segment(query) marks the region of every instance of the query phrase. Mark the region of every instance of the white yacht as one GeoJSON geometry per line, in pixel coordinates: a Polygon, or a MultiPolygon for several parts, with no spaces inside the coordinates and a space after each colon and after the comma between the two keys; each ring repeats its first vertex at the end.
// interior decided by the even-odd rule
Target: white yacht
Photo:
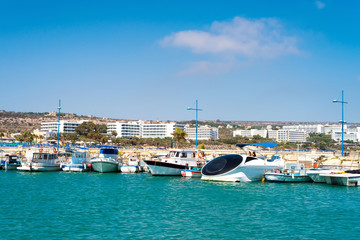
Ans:
{"type": "MultiPolygon", "coordinates": [[[[223,181],[244,182],[255,181],[261,181],[266,171],[274,169],[283,169],[284,165],[284,160],[280,157],[275,155],[268,159],[264,156],[257,156],[254,153],[250,155],[244,154],[231,154],[218,157],[209,162],[203,167],[201,172],[202,174],[201,180],[223,181]]],[[[236,145],[242,149],[247,146],[272,147],[276,147],[277,143],[251,143],[249,144],[238,144],[236,145]]]]}
{"type": "Polygon", "coordinates": [[[181,176],[181,171],[185,169],[189,169],[191,167],[197,167],[196,155],[196,151],[190,150],[182,150],[171,150],[165,157],[155,158],[151,160],[144,160],[148,167],[150,172],[153,176],[181,176]]]}
{"type": "Polygon", "coordinates": [[[37,171],[41,172],[52,171],[59,171],[61,170],[60,166],[60,162],[58,158],[58,154],[56,153],[55,153],[34,152],[31,159],[27,162],[23,162],[20,167],[17,167],[17,170],[28,171],[37,171]]]}
{"type": "Polygon", "coordinates": [[[61,168],[63,171],[72,172],[80,172],[89,171],[91,167],[90,165],[89,167],[90,161],[90,157],[89,153],[85,152],[73,152],[71,156],[71,161],[68,163],[63,164],[62,163],[61,168]]]}
{"type": "Polygon", "coordinates": [[[100,151],[99,157],[95,158],[90,161],[93,169],[95,171],[103,173],[110,172],[115,172],[119,171],[119,167],[121,163],[121,159],[118,158],[118,150],[115,148],[101,148],[100,151]]]}

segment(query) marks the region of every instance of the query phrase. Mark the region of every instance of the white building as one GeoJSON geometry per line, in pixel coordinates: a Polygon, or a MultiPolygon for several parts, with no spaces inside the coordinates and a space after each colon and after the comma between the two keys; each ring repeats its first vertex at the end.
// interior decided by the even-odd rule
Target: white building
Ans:
{"type": "Polygon", "coordinates": [[[286,130],[299,131],[303,131],[307,133],[324,133],[324,125],[320,124],[316,124],[314,125],[295,125],[283,126],[282,129],[286,130]]]}
{"type": "MultiPolygon", "coordinates": [[[[354,142],[356,142],[360,141],[360,133],[358,132],[344,132],[344,141],[350,140],[354,142]]],[[[331,138],[336,141],[341,141],[342,139],[342,132],[340,131],[336,132],[332,132],[331,134],[331,138]]]]}
{"type": "Polygon", "coordinates": [[[154,122],[156,123],[141,121],[125,122],[107,123],[107,132],[110,136],[114,130],[117,134],[117,137],[122,138],[130,138],[134,137],[143,138],[161,138],[172,137],[171,134],[175,131],[175,127],[183,127],[178,125],[174,122],[167,123],[159,122],[154,122]]]}
{"type": "Polygon", "coordinates": [[[279,129],[281,130],[269,130],[268,133],[268,137],[278,142],[306,142],[307,137],[307,133],[303,131],[298,131],[279,129]]]}
{"type": "Polygon", "coordinates": [[[129,138],[136,137],[140,138],[141,134],[140,129],[140,121],[132,122],[122,122],[108,123],[107,126],[107,134],[111,136],[114,131],[118,134],[117,135],[116,137],[123,138],[129,138]]]}
{"type": "Polygon", "coordinates": [[[268,137],[267,136],[267,132],[269,131],[265,130],[251,129],[249,130],[237,130],[233,131],[233,137],[239,136],[246,137],[252,137],[256,135],[258,135],[264,138],[268,137]]]}
{"type": "MultiPolygon", "coordinates": [[[[219,139],[218,134],[218,128],[212,127],[206,125],[204,126],[199,126],[197,130],[197,139],[200,140],[209,140],[214,141],[219,139]]],[[[187,139],[196,140],[196,129],[195,127],[185,126],[185,132],[188,134],[187,139]]]]}
{"type": "MultiPolygon", "coordinates": [[[[74,122],[70,122],[65,120],[60,120],[59,131],[61,133],[74,133],[76,128],[77,127],[82,123],[85,121],[74,122]]],[[[57,121],[55,122],[42,122],[41,125],[41,132],[46,133],[57,133],[58,129],[58,123],[57,121]]]]}

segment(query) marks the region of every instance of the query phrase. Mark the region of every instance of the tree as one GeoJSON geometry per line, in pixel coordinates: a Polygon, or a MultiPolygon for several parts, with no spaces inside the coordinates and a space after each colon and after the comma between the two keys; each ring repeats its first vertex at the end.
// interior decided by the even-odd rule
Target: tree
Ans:
{"type": "Polygon", "coordinates": [[[117,136],[117,132],[115,131],[113,131],[111,132],[112,136],[116,137],[117,136]]]}
{"type": "Polygon", "coordinates": [[[180,142],[185,140],[185,138],[188,134],[181,128],[176,127],[174,132],[172,134],[174,137],[177,143],[178,148],[180,144],[180,142]]]}

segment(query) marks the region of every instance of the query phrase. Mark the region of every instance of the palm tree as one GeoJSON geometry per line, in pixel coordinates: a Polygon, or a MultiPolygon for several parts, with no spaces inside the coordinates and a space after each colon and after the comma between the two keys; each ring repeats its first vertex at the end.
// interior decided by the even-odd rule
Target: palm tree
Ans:
{"type": "Polygon", "coordinates": [[[177,143],[177,147],[179,147],[181,141],[184,140],[185,140],[185,138],[188,134],[181,128],[176,127],[174,132],[172,134],[174,137],[177,143]]]}

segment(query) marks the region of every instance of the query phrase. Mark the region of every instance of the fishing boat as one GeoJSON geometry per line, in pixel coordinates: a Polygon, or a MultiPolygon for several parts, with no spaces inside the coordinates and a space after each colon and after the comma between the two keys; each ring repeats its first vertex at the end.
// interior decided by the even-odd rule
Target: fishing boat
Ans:
{"type": "Polygon", "coordinates": [[[283,169],[283,171],[276,172],[272,171],[266,172],[264,176],[267,181],[272,182],[309,182],[313,181],[311,179],[307,174],[305,169],[304,164],[292,163],[287,163],[285,169],[283,169]]]}
{"type": "Polygon", "coordinates": [[[197,167],[196,152],[197,151],[189,150],[174,149],[169,152],[169,154],[164,157],[153,158],[150,160],[144,160],[148,167],[150,172],[153,176],[181,176],[181,171],[187,169],[191,167],[197,167]]]}
{"type": "Polygon", "coordinates": [[[121,163],[121,159],[118,158],[118,150],[115,148],[102,148],[101,147],[100,152],[98,157],[91,160],[92,169],[97,172],[104,173],[111,172],[115,172],[119,171],[119,167],[121,163]]]}
{"type": "Polygon", "coordinates": [[[58,154],[56,153],[55,153],[34,152],[31,159],[30,160],[26,162],[22,162],[21,166],[16,168],[18,169],[16,170],[40,172],[55,171],[59,171],[61,170],[60,166],[60,162],[58,158],[58,154]]]}
{"type": "Polygon", "coordinates": [[[135,156],[130,156],[126,165],[121,165],[120,167],[120,171],[123,173],[138,173],[140,170],[140,160],[135,156]]]}
{"type": "Polygon", "coordinates": [[[6,155],[5,157],[6,159],[2,161],[1,162],[0,169],[9,170],[16,170],[17,168],[17,167],[21,166],[21,161],[20,161],[18,156],[16,155],[6,155]]]}
{"type": "Polygon", "coordinates": [[[69,163],[65,163],[61,165],[61,169],[64,171],[69,172],[83,172],[88,171],[91,169],[91,165],[89,165],[90,161],[90,157],[89,153],[85,152],[73,152],[71,155],[71,160],[69,163]]]}
{"type": "Polygon", "coordinates": [[[320,176],[325,178],[327,184],[333,185],[350,186],[360,186],[360,174],[351,173],[341,172],[333,172],[335,173],[321,174],[320,175],[320,176]]]}
{"type": "MultiPolygon", "coordinates": [[[[252,181],[261,181],[265,172],[269,170],[278,169],[282,169],[284,165],[284,161],[281,157],[274,155],[269,158],[265,156],[257,156],[255,152],[250,155],[250,150],[249,154],[244,153],[234,154],[230,154],[218,157],[209,162],[203,167],[201,172],[202,174],[201,180],[222,181],[247,182],[252,181]]],[[[247,148],[254,146],[264,148],[271,148],[275,147],[278,143],[252,143],[244,144],[236,144],[236,146],[240,147],[243,151],[247,152],[247,148]]]]}

